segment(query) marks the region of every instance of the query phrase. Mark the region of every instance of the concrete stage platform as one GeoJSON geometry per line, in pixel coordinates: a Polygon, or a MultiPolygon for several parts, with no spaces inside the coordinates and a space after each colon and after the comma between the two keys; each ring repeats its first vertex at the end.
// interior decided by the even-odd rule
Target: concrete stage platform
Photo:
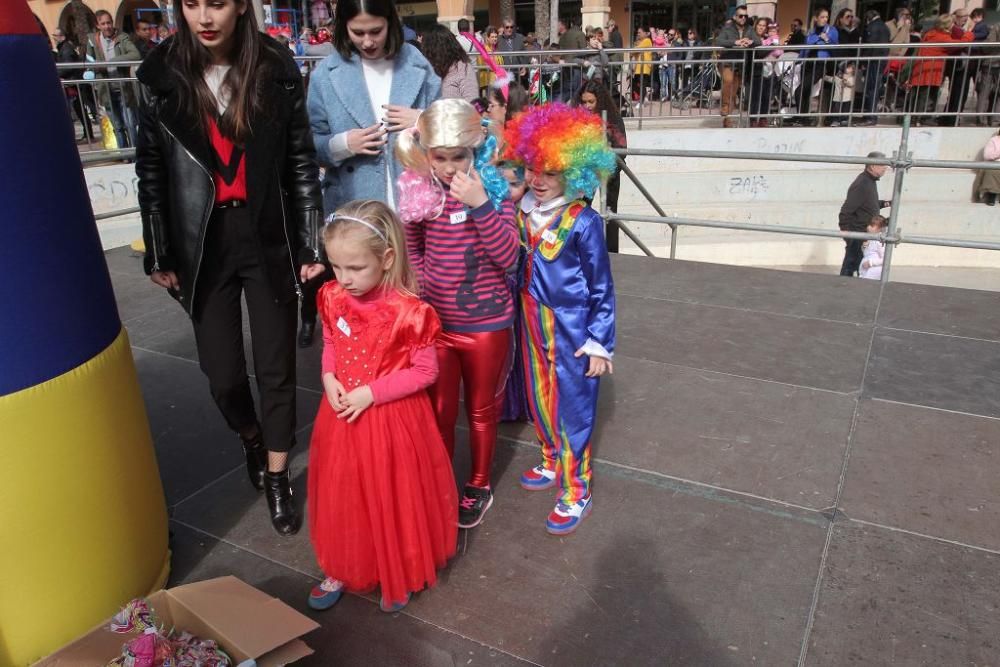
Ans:
{"type": "MultiPolygon", "coordinates": [[[[372,599],[349,596],[328,613],[312,614],[323,626],[306,639],[317,652],[310,665],[997,665],[1000,657],[1000,298],[997,293],[875,282],[688,262],[618,257],[619,345],[614,376],[602,384],[592,515],[575,535],[559,540],[542,528],[553,496],[521,491],[516,476],[538,459],[529,428],[506,424],[496,460],[496,502],[481,527],[461,536],[460,552],[434,590],[417,595],[402,614],[384,615],[372,599]]],[[[267,523],[265,504],[246,481],[238,444],[217,413],[198,367],[190,325],[180,308],[141,274],[140,262],[125,249],[106,254],[123,319],[129,330],[172,515],[173,584],[232,573],[301,609],[319,575],[305,531],[291,540],[277,537],[267,523]]],[[[319,344],[299,355],[299,445],[293,467],[298,492],[304,496],[304,464],[311,422],[320,398],[319,344]]],[[[468,463],[455,463],[462,482],[468,463]]]]}

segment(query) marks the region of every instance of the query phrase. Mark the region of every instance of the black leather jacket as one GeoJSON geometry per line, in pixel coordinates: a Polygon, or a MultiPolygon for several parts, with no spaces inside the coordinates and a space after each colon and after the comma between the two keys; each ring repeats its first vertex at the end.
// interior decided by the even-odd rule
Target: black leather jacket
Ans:
{"type": "MultiPolygon", "coordinates": [[[[139,200],[146,251],[144,267],[147,274],[157,270],[176,271],[181,290],[173,294],[190,314],[194,314],[198,275],[203,264],[212,260],[203,256],[207,229],[213,211],[215,195],[213,150],[201,122],[182,113],[175,73],[170,65],[172,37],[149,54],[137,73],[143,93],[136,161],[139,200]]],[[[265,35],[260,35],[265,68],[261,70],[262,96],[267,109],[252,121],[252,135],[245,145],[247,208],[252,222],[257,227],[261,257],[277,301],[293,300],[300,291],[298,275],[300,264],[320,261],[318,232],[322,215],[322,203],[313,143],[306,111],[302,79],[290,52],[265,35]]]]}

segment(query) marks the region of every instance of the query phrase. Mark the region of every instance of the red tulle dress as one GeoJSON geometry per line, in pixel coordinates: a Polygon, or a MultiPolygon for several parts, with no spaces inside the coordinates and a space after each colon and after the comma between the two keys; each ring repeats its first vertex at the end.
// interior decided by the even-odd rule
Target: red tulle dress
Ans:
{"type": "MultiPolygon", "coordinates": [[[[435,584],[438,570],[455,554],[457,543],[457,493],[453,470],[437,428],[431,404],[424,389],[394,401],[370,406],[353,424],[338,418],[328,400],[323,399],[313,428],[308,473],[308,508],[311,539],[320,565],[326,575],[343,581],[348,591],[366,593],[381,585],[382,599],[388,603],[406,602],[407,594],[435,584]]],[[[328,282],[318,293],[319,313],[335,339],[336,377],[348,391],[410,365],[410,351],[432,346],[441,329],[434,309],[419,299],[391,291],[372,299],[352,297],[335,282],[328,282]]]]}

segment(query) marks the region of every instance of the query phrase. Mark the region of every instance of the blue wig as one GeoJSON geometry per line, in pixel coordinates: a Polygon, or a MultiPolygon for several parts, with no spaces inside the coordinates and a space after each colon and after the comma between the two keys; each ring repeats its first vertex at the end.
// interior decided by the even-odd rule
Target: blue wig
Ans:
{"type": "Polygon", "coordinates": [[[475,152],[474,161],[474,166],[480,177],[488,197],[497,211],[501,209],[503,201],[509,197],[509,184],[498,167],[493,162],[497,154],[498,144],[497,138],[493,134],[488,134],[486,139],[475,152]]]}

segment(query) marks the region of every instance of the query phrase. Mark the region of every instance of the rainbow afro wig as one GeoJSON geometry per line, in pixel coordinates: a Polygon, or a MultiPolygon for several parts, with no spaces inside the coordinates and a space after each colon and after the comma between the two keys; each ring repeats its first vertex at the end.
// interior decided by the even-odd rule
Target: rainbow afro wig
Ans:
{"type": "Polygon", "coordinates": [[[592,197],[603,180],[607,179],[616,167],[616,156],[608,146],[601,118],[583,108],[572,108],[560,103],[552,103],[535,107],[507,123],[504,134],[506,144],[503,159],[535,171],[561,172],[564,178],[566,198],[592,197]]]}

